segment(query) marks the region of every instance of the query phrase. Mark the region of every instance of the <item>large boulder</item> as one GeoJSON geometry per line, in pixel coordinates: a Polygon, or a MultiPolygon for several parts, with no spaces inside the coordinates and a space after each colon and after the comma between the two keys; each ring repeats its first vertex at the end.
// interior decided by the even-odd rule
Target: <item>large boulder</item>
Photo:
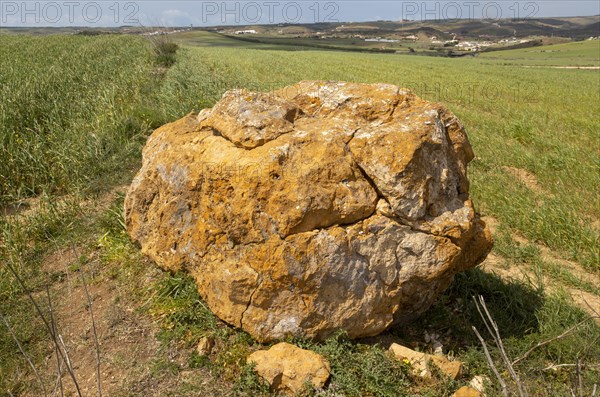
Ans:
{"type": "Polygon", "coordinates": [[[477,265],[491,249],[491,236],[469,199],[466,166],[474,156],[462,125],[447,108],[423,100],[394,85],[307,81],[267,94],[232,89],[213,107],[161,127],[150,136],[143,152],[143,165],[131,185],[125,201],[126,224],[130,236],[141,245],[142,251],[167,270],[186,270],[196,279],[200,294],[218,317],[249,332],[261,342],[293,335],[322,339],[341,329],[351,337],[373,336],[391,325],[406,322],[424,312],[451,281],[455,274],[477,265]]]}

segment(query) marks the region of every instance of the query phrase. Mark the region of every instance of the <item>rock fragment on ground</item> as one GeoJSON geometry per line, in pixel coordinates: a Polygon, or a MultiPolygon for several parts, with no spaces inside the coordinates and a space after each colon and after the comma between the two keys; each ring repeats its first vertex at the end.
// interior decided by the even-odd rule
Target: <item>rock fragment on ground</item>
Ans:
{"type": "Polygon", "coordinates": [[[482,395],[479,391],[473,388],[467,386],[463,386],[455,392],[452,396],[453,397],[481,397],[482,395]]]}
{"type": "Polygon", "coordinates": [[[323,388],[330,375],[330,366],[327,360],[318,354],[311,351],[302,349],[288,343],[283,342],[275,345],[267,350],[260,350],[253,353],[246,359],[250,363],[255,363],[255,370],[257,374],[268,382],[272,390],[285,392],[294,395],[302,391],[308,386],[318,389],[323,388]]]}
{"type": "Polygon", "coordinates": [[[485,384],[489,382],[489,378],[487,376],[479,375],[475,375],[471,380],[469,384],[469,387],[476,390],[480,392],[482,396],[483,397],[485,396],[485,384]]]}
{"type": "Polygon", "coordinates": [[[201,356],[209,356],[211,353],[215,343],[214,339],[211,337],[202,337],[198,343],[197,348],[197,353],[201,356]]]}
{"type": "Polygon", "coordinates": [[[462,363],[459,361],[449,361],[446,357],[438,355],[432,355],[425,353],[416,351],[396,343],[393,343],[388,350],[399,360],[404,361],[406,360],[412,367],[413,375],[423,378],[430,378],[432,374],[429,368],[430,363],[439,369],[444,375],[449,377],[454,380],[460,375],[462,368],[462,363]]]}

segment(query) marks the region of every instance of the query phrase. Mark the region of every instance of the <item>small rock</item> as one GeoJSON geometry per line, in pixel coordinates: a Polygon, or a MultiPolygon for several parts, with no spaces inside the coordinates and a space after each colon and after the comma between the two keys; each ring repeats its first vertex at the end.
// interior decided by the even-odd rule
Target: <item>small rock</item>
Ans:
{"type": "Polygon", "coordinates": [[[455,392],[452,396],[453,397],[482,397],[481,393],[477,390],[467,386],[463,386],[455,392]]]}
{"type": "Polygon", "coordinates": [[[302,349],[290,344],[282,342],[275,345],[268,350],[263,350],[257,351],[250,355],[246,361],[256,363],[255,369],[259,376],[266,380],[274,391],[281,391],[293,394],[300,392],[307,383],[311,384],[316,388],[322,388],[330,375],[330,366],[327,360],[318,354],[311,351],[302,349]]]}
{"type": "Polygon", "coordinates": [[[389,350],[400,360],[407,360],[413,366],[413,374],[420,377],[425,378],[431,377],[431,373],[428,367],[428,363],[431,361],[440,371],[454,380],[459,376],[462,368],[462,363],[458,361],[451,361],[442,356],[435,355],[431,355],[413,350],[395,343],[391,345],[389,350]]]}
{"type": "Polygon", "coordinates": [[[441,336],[436,333],[435,332],[430,334],[426,331],[424,333],[424,339],[426,343],[430,343],[432,346],[434,353],[434,355],[438,355],[442,356],[443,354],[443,344],[437,339],[441,336]]]}
{"type": "Polygon", "coordinates": [[[431,355],[430,357],[434,365],[440,369],[442,373],[448,376],[454,380],[460,375],[462,368],[462,363],[459,361],[451,361],[446,358],[447,357],[435,355],[431,355]]]}
{"type": "Polygon", "coordinates": [[[470,381],[469,386],[474,389],[478,390],[482,395],[483,397],[485,390],[485,383],[489,381],[489,380],[486,376],[478,375],[477,375],[470,381]]]}
{"type": "Polygon", "coordinates": [[[431,377],[431,373],[428,368],[427,363],[428,361],[427,354],[415,351],[395,343],[393,343],[389,349],[394,355],[398,359],[402,361],[407,361],[411,364],[413,371],[412,371],[414,375],[424,378],[428,378],[431,377]]]}
{"type": "Polygon", "coordinates": [[[210,337],[203,337],[199,342],[197,346],[197,351],[200,356],[206,356],[210,355],[214,346],[214,339],[210,337]]]}
{"type": "Polygon", "coordinates": [[[435,355],[443,355],[443,346],[440,341],[435,340],[432,345],[434,352],[435,355]]]}

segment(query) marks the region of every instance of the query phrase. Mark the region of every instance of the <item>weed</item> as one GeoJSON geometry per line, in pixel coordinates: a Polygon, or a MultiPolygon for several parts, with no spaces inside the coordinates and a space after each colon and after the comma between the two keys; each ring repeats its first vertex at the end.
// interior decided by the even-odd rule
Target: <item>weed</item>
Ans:
{"type": "Polygon", "coordinates": [[[217,325],[217,319],[208,309],[198,293],[196,284],[191,277],[183,273],[178,273],[161,280],[156,287],[157,294],[150,312],[153,317],[161,320],[164,329],[158,337],[165,342],[172,340],[182,341],[190,346],[197,342],[208,331],[215,330],[217,325]]]}
{"type": "Polygon", "coordinates": [[[268,385],[258,376],[254,370],[255,364],[251,363],[245,365],[242,369],[239,378],[234,387],[232,392],[233,396],[240,397],[254,397],[269,396],[270,394],[268,385]]]}
{"type": "Polygon", "coordinates": [[[151,37],[151,41],[156,58],[156,63],[161,66],[166,67],[171,67],[176,61],[176,54],[179,47],[177,44],[169,40],[167,36],[162,35],[151,37]]]}
{"type": "Polygon", "coordinates": [[[338,393],[348,396],[398,396],[407,395],[409,381],[407,365],[390,357],[387,353],[378,346],[372,346],[356,343],[348,340],[344,333],[339,333],[322,343],[299,340],[294,342],[301,347],[309,349],[323,355],[330,362],[332,378],[330,388],[338,393]]]}

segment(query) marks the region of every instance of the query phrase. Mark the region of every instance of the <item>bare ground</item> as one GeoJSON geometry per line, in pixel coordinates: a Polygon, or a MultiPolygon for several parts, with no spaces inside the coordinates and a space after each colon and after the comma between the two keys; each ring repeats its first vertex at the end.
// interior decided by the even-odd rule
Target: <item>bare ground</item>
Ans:
{"type": "Polygon", "coordinates": [[[536,176],[530,172],[524,169],[513,167],[504,166],[503,169],[504,170],[517,179],[537,195],[541,194],[545,192],[539,183],[536,176]]]}
{"type": "MultiPolygon", "coordinates": [[[[544,274],[538,274],[532,269],[525,266],[510,266],[505,259],[495,254],[490,254],[481,266],[482,270],[495,274],[505,280],[530,281],[535,285],[541,283],[545,289],[551,292],[566,291],[571,297],[576,305],[586,312],[591,316],[597,317],[595,320],[600,326],[600,296],[571,287],[552,277],[544,274]]],[[[536,243],[535,245],[540,251],[542,259],[547,262],[557,264],[565,268],[578,279],[583,280],[596,286],[600,285],[600,277],[596,274],[590,272],[577,263],[560,258],[556,253],[544,246],[536,243]]],[[[484,217],[484,220],[494,233],[498,224],[497,220],[491,217],[484,217]]],[[[531,244],[527,239],[522,236],[514,233],[512,237],[515,241],[521,244],[531,244]]]]}
{"type": "MultiPolygon", "coordinates": [[[[221,396],[232,387],[216,379],[204,369],[189,369],[187,361],[191,352],[189,348],[177,346],[163,346],[157,338],[159,327],[143,309],[144,303],[132,297],[131,289],[120,285],[118,281],[110,275],[110,268],[102,266],[96,252],[92,252],[88,262],[78,270],[70,270],[79,265],[72,249],[63,249],[47,257],[43,264],[43,270],[58,280],[51,287],[52,302],[58,331],[65,343],[82,396],[98,396],[98,384],[96,347],[91,315],[93,310],[100,357],[100,387],[104,396],[158,396],[179,395],[177,389],[187,385],[202,389],[204,396],[221,396]],[[81,268],[85,276],[85,285],[81,278],[81,268]],[[85,286],[87,286],[90,297],[88,302],[85,286]],[[177,368],[175,372],[166,368],[177,368]]],[[[61,381],[58,381],[55,348],[49,344],[44,373],[54,376],[50,395],[60,395],[60,383],[66,396],[77,396],[76,389],[69,373],[63,364],[61,381]]],[[[160,271],[148,262],[147,272],[140,277],[147,284],[160,275],[160,271]]],[[[37,397],[34,393],[27,396],[37,397]]]]}
{"type": "MultiPolygon", "coordinates": [[[[139,285],[124,285],[114,275],[114,268],[118,263],[107,265],[101,262],[96,241],[90,241],[83,247],[60,248],[43,259],[41,268],[51,282],[49,287],[57,332],[63,341],[82,396],[97,396],[100,389],[103,396],[173,396],[194,395],[179,390],[202,390],[202,396],[224,396],[233,386],[217,379],[204,369],[190,369],[187,362],[192,350],[181,346],[164,346],[157,337],[160,328],[143,307],[148,303],[135,298],[134,288],[138,290],[146,288],[162,274],[149,260],[144,273],[135,278],[139,285]],[[99,356],[98,361],[94,330],[97,336],[99,356]],[[95,318],[95,328],[92,324],[91,313],[95,318]],[[98,362],[100,374],[100,386],[98,382],[98,362]],[[89,300],[85,290],[86,286],[89,294],[89,300]],[[164,368],[178,369],[173,371],[164,368]]],[[[58,377],[56,351],[53,342],[49,342],[44,367],[38,369],[49,382],[49,395],[78,396],[76,389],[64,362],[61,367],[61,378],[58,377]]],[[[106,210],[118,194],[125,193],[126,186],[120,186],[97,200],[81,204],[99,211],[106,210]]],[[[33,297],[47,307],[46,292],[37,292],[33,297]]],[[[28,205],[20,210],[35,211],[35,205],[28,205]]],[[[32,391],[24,396],[39,397],[32,391]]]]}

